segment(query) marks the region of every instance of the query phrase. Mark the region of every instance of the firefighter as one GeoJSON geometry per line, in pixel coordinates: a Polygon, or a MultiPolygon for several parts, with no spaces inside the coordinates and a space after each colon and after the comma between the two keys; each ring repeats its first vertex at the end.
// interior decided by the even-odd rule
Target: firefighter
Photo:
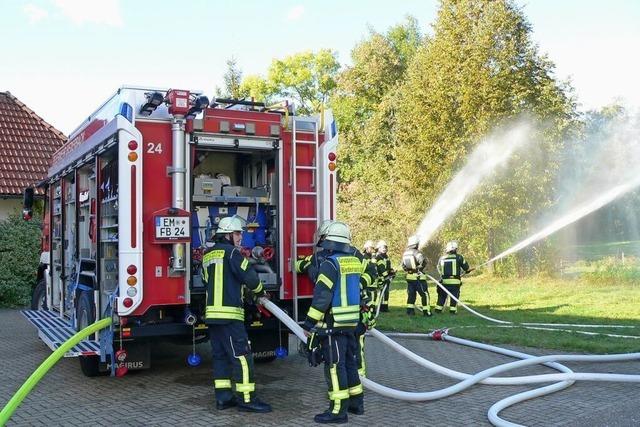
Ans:
{"type": "Polygon", "coordinates": [[[244,314],[242,294],[243,283],[257,297],[266,295],[258,275],[250,266],[249,261],[240,253],[239,246],[242,239],[243,221],[240,217],[234,216],[224,218],[220,221],[214,237],[214,245],[203,254],[203,275],[207,285],[205,323],[208,324],[212,350],[216,409],[221,410],[236,406],[240,411],[253,412],[271,412],[271,406],[259,400],[255,395],[255,384],[253,380],[253,358],[247,333],[244,324],[244,314]],[[235,383],[236,397],[232,391],[232,378],[235,383]]]}
{"type": "Polygon", "coordinates": [[[376,259],[378,279],[378,287],[381,293],[383,288],[385,288],[383,294],[379,295],[381,299],[380,311],[385,312],[389,312],[388,305],[390,288],[392,279],[395,272],[392,268],[390,259],[387,254],[387,243],[383,240],[379,240],[376,245],[376,259]]]}
{"type": "Polygon", "coordinates": [[[323,249],[320,244],[326,236],[327,231],[329,227],[334,221],[332,220],[324,220],[318,228],[314,236],[314,249],[313,254],[299,257],[295,264],[295,269],[297,274],[306,273],[314,284],[317,277],[319,267],[324,257],[323,249]]]}
{"type": "Polygon", "coordinates": [[[375,257],[375,249],[374,242],[371,240],[366,240],[363,246],[363,255],[366,259],[370,260],[375,257]]]}
{"type": "MultiPolygon", "coordinates": [[[[439,260],[437,268],[441,278],[440,283],[453,295],[459,300],[460,294],[460,289],[462,284],[461,277],[462,273],[468,273],[472,270],[464,259],[463,256],[457,253],[458,245],[457,241],[451,241],[446,244],[445,253],[439,260]]],[[[438,300],[435,309],[435,313],[441,313],[448,296],[439,286],[437,290],[438,300]]],[[[449,310],[450,314],[457,314],[457,302],[450,297],[449,310]]]]}
{"type": "Polygon", "coordinates": [[[334,222],[329,228],[326,236],[321,245],[326,252],[326,259],[321,263],[319,272],[315,285],[313,299],[303,327],[307,332],[310,355],[317,354],[320,348],[325,366],[324,372],[329,391],[330,406],[328,410],[314,417],[314,421],[320,423],[343,423],[348,421],[347,413],[364,414],[363,388],[358,376],[358,369],[356,360],[357,342],[354,333],[360,318],[360,280],[362,273],[362,262],[352,254],[350,227],[341,222],[334,222]]]}
{"type": "MultiPolygon", "coordinates": [[[[363,255],[364,261],[372,266],[375,274],[371,277],[375,279],[377,276],[377,270],[375,252],[375,246],[373,240],[366,240],[363,246],[363,255]]],[[[368,299],[373,302],[377,301],[377,280],[374,280],[365,290],[368,299]]]]}
{"type": "Polygon", "coordinates": [[[426,260],[423,255],[418,249],[419,243],[419,236],[411,236],[408,240],[407,247],[402,257],[402,265],[403,269],[406,273],[407,287],[407,306],[406,310],[407,314],[411,316],[415,315],[416,302],[416,293],[420,295],[421,299],[422,309],[423,316],[431,316],[429,297],[426,279],[423,271],[426,266],[426,260]]]}
{"type": "MultiPolygon", "coordinates": [[[[362,264],[362,274],[360,279],[361,291],[361,317],[356,328],[355,334],[358,345],[358,349],[356,356],[359,375],[366,376],[365,345],[365,334],[367,330],[375,327],[376,322],[374,301],[369,296],[367,291],[375,288],[377,273],[375,264],[370,261],[374,246],[372,241],[368,241],[370,245],[369,259],[366,258],[367,254],[363,254],[356,248],[351,246],[349,253],[359,259],[362,264]]],[[[314,254],[302,257],[296,262],[296,272],[299,274],[306,272],[309,276],[314,284],[317,278],[319,266],[326,256],[326,253],[320,245],[326,236],[329,227],[334,221],[325,219],[316,232],[314,239],[315,245],[314,254]]],[[[367,243],[365,243],[365,251],[367,248],[367,243]]]]}

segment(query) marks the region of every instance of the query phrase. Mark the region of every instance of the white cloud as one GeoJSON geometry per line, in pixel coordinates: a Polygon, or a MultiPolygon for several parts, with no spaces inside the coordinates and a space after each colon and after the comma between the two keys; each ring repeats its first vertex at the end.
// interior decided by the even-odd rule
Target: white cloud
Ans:
{"type": "Polygon", "coordinates": [[[81,25],[86,23],[93,24],[103,24],[109,26],[116,26],[118,27],[123,25],[123,20],[121,14],[119,0],[52,0],[63,15],[77,25],[81,25]]]}
{"type": "Polygon", "coordinates": [[[293,21],[297,20],[303,15],[304,11],[304,6],[300,5],[297,5],[289,10],[286,17],[288,21],[293,21]]]}
{"type": "Polygon", "coordinates": [[[27,16],[30,24],[36,24],[48,16],[48,12],[46,10],[39,7],[30,3],[24,6],[23,10],[27,16]]]}

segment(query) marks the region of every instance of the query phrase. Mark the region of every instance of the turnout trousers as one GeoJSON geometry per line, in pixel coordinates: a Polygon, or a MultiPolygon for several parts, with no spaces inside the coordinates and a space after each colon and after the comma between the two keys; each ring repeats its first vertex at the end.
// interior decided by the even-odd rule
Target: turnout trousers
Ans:
{"type": "Polygon", "coordinates": [[[330,412],[337,416],[345,415],[349,406],[355,407],[363,405],[363,388],[358,375],[358,368],[356,356],[358,352],[358,342],[353,331],[337,331],[328,336],[322,337],[321,342],[324,360],[324,373],[328,388],[328,393],[330,404],[330,412]]]}
{"type": "Polygon", "coordinates": [[[215,394],[217,401],[229,401],[233,396],[232,379],[235,384],[235,392],[239,398],[248,403],[252,400],[255,390],[255,385],[253,377],[253,358],[247,333],[243,321],[230,321],[224,324],[209,324],[209,332],[212,351],[215,394]]]}
{"type": "Polygon", "coordinates": [[[414,313],[416,306],[415,304],[417,295],[420,295],[422,307],[423,311],[430,312],[430,300],[426,281],[418,279],[416,280],[407,280],[407,312],[414,313]]]}
{"type": "MultiPolygon", "coordinates": [[[[437,312],[441,312],[446,302],[449,295],[445,292],[439,287],[437,287],[437,291],[438,299],[435,309],[437,312]]],[[[460,295],[460,291],[461,285],[447,284],[449,285],[443,285],[448,291],[458,299],[459,299],[460,295]]],[[[450,298],[449,306],[449,310],[452,314],[457,312],[457,302],[450,298]]]]}

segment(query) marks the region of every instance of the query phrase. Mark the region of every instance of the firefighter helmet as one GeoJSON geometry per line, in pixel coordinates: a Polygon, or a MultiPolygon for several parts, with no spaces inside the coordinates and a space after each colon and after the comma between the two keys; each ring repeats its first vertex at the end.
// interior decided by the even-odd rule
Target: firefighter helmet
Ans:
{"type": "Polygon", "coordinates": [[[413,235],[408,238],[407,247],[411,248],[413,247],[417,247],[419,244],[419,238],[417,235],[413,235]]]}
{"type": "Polygon", "coordinates": [[[324,220],[317,229],[314,241],[318,243],[325,238],[332,223],[336,222],[332,220],[324,220]]]}
{"type": "Polygon", "coordinates": [[[351,234],[350,229],[346,223],[335,221],[329,224],[325,238],[325,240],[332,241],[337,243],[341,243],[345,244],[350,245],[351,241],[351,234]]]}
{"type": "Polygon", "coordinates": [[[242,218],[236,215],[233,216],[222,218],[219,223],[215,234],[227,234],[235,232],[242,232],[244,227],[244,222],[242,218]]]}
{"type": "Polygon", "coordinates": [[[451,253],[457,251],[458,247],[458,243],[455,241],[449,241],[446,245],[445,251],[448,253],[451,253]]]}
{"type": "Polygon", "coordinates": [[[374,242],[371,240],[367,240],[366,242],[365,240],[364,246],[363,246],[365,250],[370,249],[374,249],[374,242]]]}
{"type": "Polygon", "coordinates": [[[386,241],[382,240],[379,240],[376,245],[376,249],[380,252],[382,253],[386,253],[387,251],[387,245],[386,241]]]}

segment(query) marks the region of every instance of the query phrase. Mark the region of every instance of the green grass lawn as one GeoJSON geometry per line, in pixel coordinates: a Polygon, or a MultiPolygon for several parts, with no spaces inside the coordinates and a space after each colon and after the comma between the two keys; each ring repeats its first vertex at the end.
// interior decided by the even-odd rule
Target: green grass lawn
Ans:
{"type": "MultiPolygon", "coordinates": [[[[595,283],[582,280],[570,280],[539,278],[515,279],[511,280],[482,276],[465,278],[461,293],[461,300],[478,312],[491,317],[516,323],[525,322],[554,323],[632,325],[637,328],[594,328],[562,327],[581,331],[640,336],[640,284],[595,283]]],[[[398,275],[392,284],[389,313],[381,313],[378,322],[378,329],[383,331],[428,332],[434,329],[449,328],[452,335],[482,342],[519,345],[558,350],[597,353],[640,352],[640,339],[620,338],[582,335],[578,333],[501,327],[497,324],[478,317],[460,307],[457,315],[451,315],[447,312],[431,317],[410,317],[405,314],[406,300],[406,283],[404,276],[398,275]]],[[[429,283],[429,290],[432,307],[436,301],[435,284],[429,283]]]]}

